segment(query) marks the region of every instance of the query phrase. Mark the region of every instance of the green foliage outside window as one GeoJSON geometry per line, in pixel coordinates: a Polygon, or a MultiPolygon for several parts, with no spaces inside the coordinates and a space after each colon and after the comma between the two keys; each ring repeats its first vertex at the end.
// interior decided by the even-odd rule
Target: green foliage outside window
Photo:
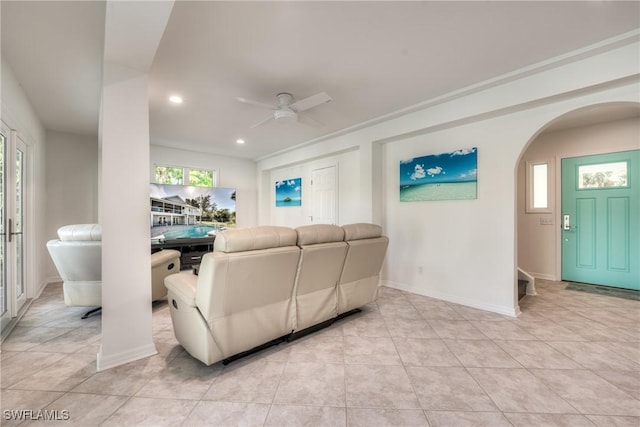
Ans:
{"type": "Polygon", "coordinates": [[[182,168],[162,166],[156,166],[155,171],[155,182],[160,184],[164,184],[179,185],[183,184],[183,170],[182,168]]]}
{"type": "Polygon", "coordinates": [[[160,184],[183,185],[188,185],[202,187],[215,187],[213,170],[202,170],[178,167],[164,166],[157,166],[155,168],[155,182],[160,184]]]}
{"type": "Polygon", "coordinates": [[[189,184],[194,186],[207,187],[213,187],[213,175],[212,171],[204,170],[189,170],[189,184]]]}

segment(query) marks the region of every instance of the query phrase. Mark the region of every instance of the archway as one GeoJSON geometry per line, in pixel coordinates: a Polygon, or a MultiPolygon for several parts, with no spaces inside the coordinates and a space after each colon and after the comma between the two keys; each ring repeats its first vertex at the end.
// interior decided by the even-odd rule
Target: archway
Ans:
{"type": "Polygon", "coordinates": [[[561,221],[560,163],[563,158],[574,157],[638,149],[638,120],[640,116],[640,103],[603,103],[572,110],[555,118],[544,125],[532,136],[523,149],[516,166],[516,264],[537,279],[556,281],[561,280],[561,221]],[[547,195],[548,205],[542,208],[532,206],[532,171],[536,165],[547,165],[547,195]]]}

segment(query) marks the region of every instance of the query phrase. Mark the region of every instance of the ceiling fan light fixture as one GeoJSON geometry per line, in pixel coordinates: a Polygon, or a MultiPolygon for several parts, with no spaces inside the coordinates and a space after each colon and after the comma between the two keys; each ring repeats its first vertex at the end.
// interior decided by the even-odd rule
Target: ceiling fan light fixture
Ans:
{"type": "Polygon", "coordinates": [[[277,123],[291,123],[297,121],[297,113],[290,109],[286,108],[282,108],[274,111],[274,117],[277,123]]]}

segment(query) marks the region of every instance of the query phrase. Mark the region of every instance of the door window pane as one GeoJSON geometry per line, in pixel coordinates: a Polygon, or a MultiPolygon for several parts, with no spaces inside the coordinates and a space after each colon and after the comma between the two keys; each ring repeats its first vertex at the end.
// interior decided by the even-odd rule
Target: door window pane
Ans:
{"type": "Polygon", "coordinates": [[[8,232],[15,232],[16,246],[16,274],[15,281],[16,297],[22,296],[25,290],[24,285],[24,256],[23,225],[24,181],[24,152],[17,148],[16,153],[16,178],[15,213],[15,229],[8,232]]]}
{"type": "Polygon", "coordinates": [[[612,163],[585,165],[578,166],[578,189],[600,188],[628,187],[627,174],[627,162],[616,162],[612,163]]]}
{"type": "Polygon", "coordinates": [[[5,231],[5,188],[4,175],[5,159],[6,139],[4,135],[0,134],[0,315],[4,315],[8,309],[8,299],[6,283],[6,260],[5,231]]]}

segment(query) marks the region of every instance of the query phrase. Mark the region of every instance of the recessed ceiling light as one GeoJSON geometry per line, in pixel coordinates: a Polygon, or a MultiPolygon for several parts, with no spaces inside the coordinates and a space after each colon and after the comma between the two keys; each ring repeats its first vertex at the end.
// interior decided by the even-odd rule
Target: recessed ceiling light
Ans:
{"type": "Polygon", "coordinates": [[[245,142],[245,140],[243,139],[237,139],[236,142],[238,144],[244,144],[245,142]]]}
{"type": "Polygon", "coordinates": [[[182,97],[175,95],[173,95],[169,97],[169,101],[175,104],[179,104],[183,103],[183,101],[182,97]]]}

